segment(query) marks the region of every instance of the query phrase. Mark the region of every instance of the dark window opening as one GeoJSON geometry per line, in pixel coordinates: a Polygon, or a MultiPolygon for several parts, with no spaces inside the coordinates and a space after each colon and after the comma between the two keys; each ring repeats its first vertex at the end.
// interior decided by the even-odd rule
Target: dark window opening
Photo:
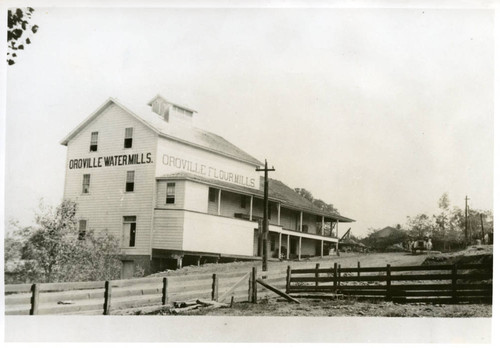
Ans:
{"type": "Polygon", "coordinates": [[[247,197],[245,196],[241,196],[240,207],[242,208],[246,208],[247,201],[247,197]]]}
{"type": "Polygon", "coordinates": [[[175,204],[175,183],[167,183],[167,188],[166,203],[169,204],[175,204]]]}
{"type": "Polygon", "coordinates": [[[126,128],[125,131],[124,148],[132,148],[133,138],[133,128],[126,128]]]}
{"type": "Polygon", "coordinates": [[[216,200],[216,194],[217,190],[215,188],[211,188],[210,186],[209,191],[209,201],[211,202],[215,202],[216,200]]]}
{"type": "Polygon", "coordinates": [[[307,233],[308,231],[308,225],[302,225],[302,232],[307,233]]]}
{"type": "Polygon", "coordinates": [[[98,148],[98,132],[92,132],[91,134],[90,151],[91,152],[96,152],[98,148]]]}
{"type": "Polygon", "coordinates": [[[89,193],[90,183],[90,174],[84,174],[83,177],[82,189],[82,193],[86,194],[89,193]]]}
{"type": "Polygon", "coordinates": [[[85,239],[86,229],[86,220],[79,220],[79,231],[78,238],[79,240],[83,240],[85,239]]]}
{"type": "Polygon", "coordinates": [[[134,190],[134,176],[135,172],[133,171],[127,171],[126,186],[126,192],[133,192],[134,190]]]}
{"type": "Polygon", "coordinates": [[[123,221],[124,229],[124,236],[125,240],[123,245],[126,246],[131,247],[135,247],[136,237],[136,216],[124,216],[124,223],[123,221]]]}

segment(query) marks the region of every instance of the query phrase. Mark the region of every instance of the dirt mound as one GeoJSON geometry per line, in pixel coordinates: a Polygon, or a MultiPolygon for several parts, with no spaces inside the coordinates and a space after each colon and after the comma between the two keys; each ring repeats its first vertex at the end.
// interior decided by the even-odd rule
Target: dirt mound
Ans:
{"type": "Polygon", "coordinates": [[[493,249],[492,245],[484,245],[482,246],[471,246],[464,250],[456,252],[449,253],[445,253],[433,256],[427,257],[421,265],[453,264],[493,264],[493,249]]]}

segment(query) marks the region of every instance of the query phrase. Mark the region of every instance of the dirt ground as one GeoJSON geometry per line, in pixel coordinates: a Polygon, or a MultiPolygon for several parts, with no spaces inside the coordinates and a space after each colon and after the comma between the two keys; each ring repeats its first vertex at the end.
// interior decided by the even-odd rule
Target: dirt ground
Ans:
{"type": "MultiPolygon", "coordinates": [[[[265,299],[256,304],[246,303],[234,303],[232,308],[221,308],[213,309],[203,308],[183,313],[182,315],[208,316],[299,316],[338,317],[354,316],[359,317],[462,317],[492,317],[491,305],[483,304],[459,304],[461,305],[416,303],[410,304],[400,304],[382,301],[359,301],[351,300],[311,299],[299,298],[301,304],[290,303],[280,299],[265,299]]],[[[142,314],[166,315],[172,315],[168,309],[142,314]]]]}

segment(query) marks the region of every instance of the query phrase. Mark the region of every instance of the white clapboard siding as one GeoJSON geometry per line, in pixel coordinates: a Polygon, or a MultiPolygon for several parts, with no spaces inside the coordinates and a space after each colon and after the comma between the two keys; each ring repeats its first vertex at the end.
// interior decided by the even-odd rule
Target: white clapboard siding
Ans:
{"type": "Polygon", "coordinates": [[[167,249],[175,249],[179,250],[182,249],[183,239],[184,215],[184,211],[180,210],[164,210],[156,209],[154,219],[153,246],[154,248],[167,249]]]}
{"type": "Polygon", "coordinates": [[[117,105],[112,104],[98,117],[75,136],[68,144],[66,167],[66,176],[64,198],[75,200],[78,204],[78,218],[87,220],[87,229],[98,231],[106,230],[121,239],[122,234],[123,216],[133,215],[137,216],[136,245],[132,248],[124,248],[123,252],[127,254],[144,255],[150,254],[150,238],[155,187],[155,163],[80,169],[69,169],[69,161],[73,159],[130,154],[150,154],[153,162],[156,158],[156,151],[157,137],[155,133],[117,105]],[[134,169],[135,173],[134,193],[125,192],[126,172],[134,169]],[[131,149],[124,149],[125,128],[133,127],[133,144],[131,149]],[[98,152],[90,152],[90,138],[93,131],[98,131],[98,152]],[[83,174],[90,174],[90,194],[82,194],[82,186],[83,174]]]}

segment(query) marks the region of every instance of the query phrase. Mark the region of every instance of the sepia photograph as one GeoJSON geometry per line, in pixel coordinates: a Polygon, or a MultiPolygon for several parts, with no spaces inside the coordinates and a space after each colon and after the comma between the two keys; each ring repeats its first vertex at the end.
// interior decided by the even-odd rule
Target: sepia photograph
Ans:
{"type": "Polygon", "coordinates": [[[3,244],[3,317],[6,342],[104,342],[300,342],[333,343],[491,343],[493,337],[494,153],[496,2],[406,1],[401,2],[323,1],[207,1],[65,1],[2,1],[2,24],[5,29],[2,106],[3,244]]]}

